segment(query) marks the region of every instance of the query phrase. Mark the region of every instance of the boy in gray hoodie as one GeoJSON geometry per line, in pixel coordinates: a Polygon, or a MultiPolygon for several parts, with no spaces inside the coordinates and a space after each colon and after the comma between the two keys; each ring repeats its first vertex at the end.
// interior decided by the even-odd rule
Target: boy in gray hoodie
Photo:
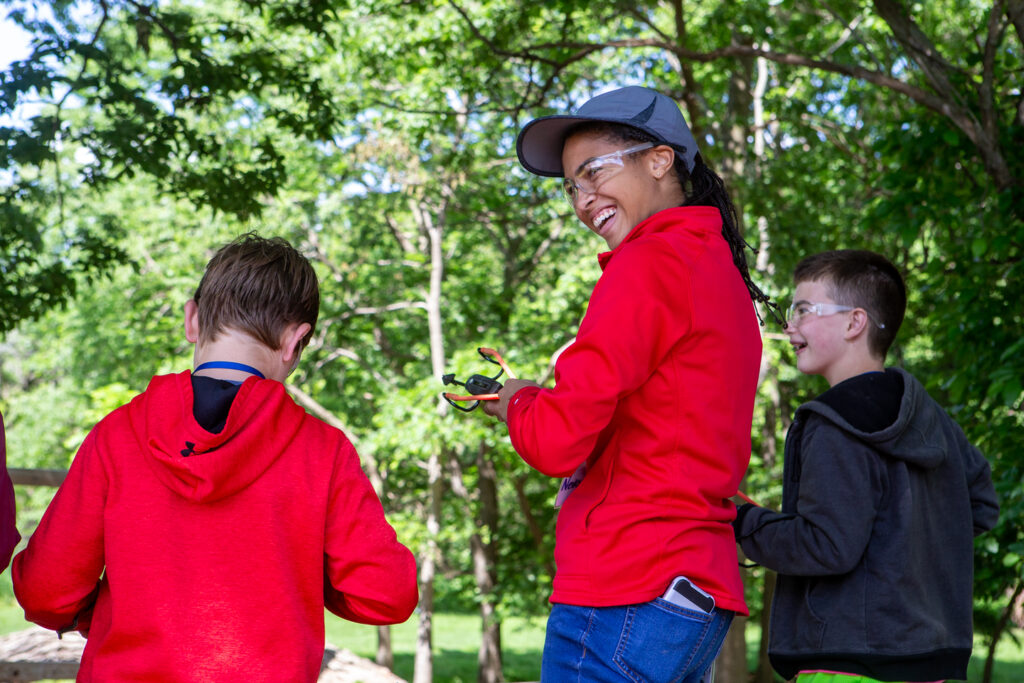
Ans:
{"type": "Polygon", "coordinates": [[[800,683],[827,681],[930,681],[965,678],[972,647],[973,537],[995,526],[999,512],[987,461],[915,378],[900,368],[884,368],[885,357],[902,321],[906,304],[905,286],[897,269],[884,257],[869,251],[843,250],[820,253],[804,259],[794,271],[795,292],[786,327],[801,373],[823,375],[831,388],[797,409],[785,443],[782,512],[777,512],[747,504],[740,507],[734,525],[737,540],[749,559],[780,573],[771,613],[769,654],[774,668],[787,679],[799,675],[800,683]]]}

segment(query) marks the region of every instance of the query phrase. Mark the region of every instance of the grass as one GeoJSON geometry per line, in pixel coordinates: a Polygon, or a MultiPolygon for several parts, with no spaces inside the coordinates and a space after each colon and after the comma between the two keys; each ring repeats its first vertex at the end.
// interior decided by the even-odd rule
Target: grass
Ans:
{"type": "MultiPolygon", "coordinates": [[[[1019,683],[1024,680],[1024,629],[1014,629],[1012,633],[1004,635],[997,646],[992,678],[992,683],[1019,683]]],[[[981,639],[976,636],[974,648],[968,670],[968,681],[972,683],[982,680],[982,675],[988,651],[981,639]]]]}
{"type": "MultiPolygon", "coordinates": [[[[479,643],[480,622],[477,615],[439,613],[433,617],[434,682],[443,683],[474,683],[477,679],[477,650],[479,643]]],[[[502,627],[503,670],[506,681],[539,681],[541,652],[544,636],[545,618],[529,619],[511,617],[505,620],[502,627]]],[[[377,645],[376,628],[347,622],[328,614],[326,624],[326,640],[336,646],[346,648],[361,656],[373,660],[377,645]]],[[[418,620],[415,615],[408,622],[392,627],[392,644],[395,662],[395,674],[406,680],[412,680],[418,620]]]]}
{"type": "MultiPolygon", "coordinates": [[[[474,615],[441,613],[434,616],[434,680],[438,683],[475,683],[477,650],[479,642],[479,619],[474,615]]],[[[503,624],[502,637],[505,677],[507,681],[539,681],[540,661],[544,637],[545,619],[507,618],[503,624]]],[[[326,614],[326,640],[336,647],[345,648],[371,660],[376,655],[376,628],[348,622],[326,614]]],[[[1024,630],[1018,629],[1013,633],[1017,638],[1004,637],[998,647],[992,683],[1021,683],[1024,679],[1024,630]]],[[[408,622],[392,628],[392,639],[396,674],[406,680],[412,680],[414,662],[417,621],[415,616],[408,622]]],[[[29,627],[22,612],[11,596],[9,572],[0,577],[0,634],[29,627]]],[[[976,639],[974,651],[969,668],[968,683],[980,683],[987,651],[980,639],[976,639]]],[[[756,624],[748,623],[746,635],[751,664],[756,660],[759,631],[756,624]]]]}

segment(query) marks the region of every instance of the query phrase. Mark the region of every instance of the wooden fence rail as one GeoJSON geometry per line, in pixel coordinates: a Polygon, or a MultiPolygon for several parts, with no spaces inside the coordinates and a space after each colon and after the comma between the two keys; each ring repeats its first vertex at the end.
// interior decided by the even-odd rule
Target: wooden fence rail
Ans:
{"type": "Polygon", "coordinates": [[[39,469],[17,468],[8,468],[8,472],[12,480],[15,485],[59,487],[64,480],[67,474],[67,470],[55,469],[39,469]]]}

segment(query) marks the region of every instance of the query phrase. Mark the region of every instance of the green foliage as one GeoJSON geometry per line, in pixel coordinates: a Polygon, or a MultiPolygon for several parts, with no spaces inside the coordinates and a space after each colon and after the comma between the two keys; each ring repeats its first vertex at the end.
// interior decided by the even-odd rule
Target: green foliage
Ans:
{"type": "MultiPolygon", "coordinates": [[[[1018,114],[1022,38],[1003,16],[993,18],[1004,30],[988,33],[990,7],[965,0],[896,5],[934,46],[927,67],[883,2],[620,2],[293,2],[289,0],[220,0],[208,4],[48,3],[49,14],[16,7],[11,17],[34,34],[33,53],[0,75],[0,207],[0,332],[5,334],[0,390],[13,465],[63,467],[97,418],[147,384],[150,375],[188,368],[190,348],[181,335],[181,311],[214,247],[249,229],[290,239],[314,261],[323,294],[320,322],[292,382],[342,423],[383,479],[383,502],[402,539],[420,553],[431,538],[440,551],[439,605],[471,611],[482,598],[472,571],[471,540],[491,543],[500,616],[543,613],[551,582],[555,483],[531,470],[513,453],[504,430],[479,414],[454,414],[441,401],[437,364],[461,376],[484,370],[476,346],[497,347],[522,377],[542,377],[559,349],[572,339],[596,278],[599,240],[580,227],[551,180],[529,176],[514,162],[515,133],[533,116],[564,112],[606,87],[643,82],[679,98],[708,160],[727,178],[750,240],[765,257],[754,279],[779,300],[789,297],[792,266],[807,253],[842,247],[871,248],[887,254],[905,271],[910,297],[908,316],[890,360],[913,371],[989,456],[1003,507],[1000,525],[978,541],[976,593],[997,610],[1024,567],[1021,439],[1024,205],[1024,131],[1018,114]],[[435,455],[444,463],[440,534],[427,530],[426,464],[435,455]],[[754,91],[760,69],[766,77],[761,128],[753,127],[754,91]],[[486,519],[492,468],[498,521],[486,519]]],[[[779,502],[782,440],[794,408],[825,386],[794,371],[784,336],[766,327],[767,374],[757,401],[747,493],[770,506],[779,502]]],[[[47,496],[19,491],[28,529],[47,496]]],[[[760,573],[747,584],[751,605],[760,611],[760,573]]]]}
{"type": "Polygon", "coordinates": [[[338,126],[331,98],[316,74],[327,15],[265,6],[260,13],[227,1],[201,5],[160,6],[127,2],[77,3],[74,11],[62,3],[49,4],[49,12],[17,6],[7,17],[35,35],[31,54],[0,74],[0,117],[18,117],[0,128],[0,223],[0,333],[11,329],[19,320],[30,320],[74,297],[79,282],[108,273],[127,256],[119,246],[124,229],[117,216],[94,215],[82,222],[73,211],[71,196],[84,194],[90,187],[103,190],[138,175],[155,182],[162,193],[243,218],[260,214],[266,197],[279,191],[286,179],[282,132],[306,140],[329,139],[338,126]],[[281,28],[289,31],[287,41],[274,40],[281,28]]]}

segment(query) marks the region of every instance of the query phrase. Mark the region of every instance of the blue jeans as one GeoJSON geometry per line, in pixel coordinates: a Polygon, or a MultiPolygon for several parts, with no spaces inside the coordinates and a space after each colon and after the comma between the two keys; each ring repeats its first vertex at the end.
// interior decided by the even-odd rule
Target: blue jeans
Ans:
{"type": "Polygon", "coordinates": [[[734,615],[732,611],[715,609],[710,614],[677,606],[660,598],[647,603],[600,608],[555,604],[549,616],[542,661],[541,683],[697,683],[717,656],[734,615]]]}

